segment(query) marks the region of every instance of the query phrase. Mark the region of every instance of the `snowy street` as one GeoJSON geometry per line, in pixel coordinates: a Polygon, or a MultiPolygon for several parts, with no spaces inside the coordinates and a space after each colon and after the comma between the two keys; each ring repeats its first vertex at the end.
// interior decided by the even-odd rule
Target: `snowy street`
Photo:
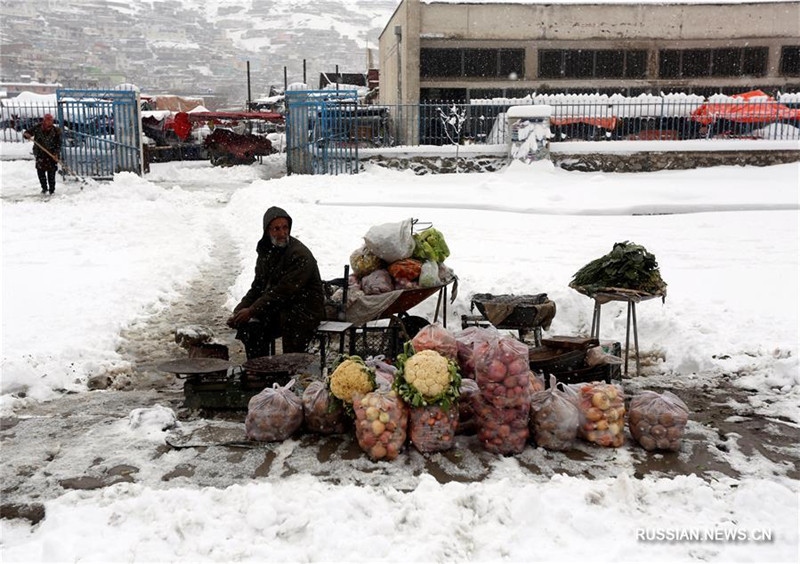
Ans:
{"type": "MultiPolygon", "coordinates": [[[[580,173],[518,163],[494,174],[419,176],[372,167],[355,176],[286,176],[279,155],[252,166],[215,168],[204,162],[154,164],[148,176],[121,174],[109,183],[62,181],[51,198],[41,198],[28,145],[1,144],[0,205],[2,216],[2,383],[0,399],[0,442],[3,454],[0,556],[4,562],[434,561],[663,562],[796,562],[800,556],[800,364],[798,351],[799,165],[732,167],[634,174],[580,173]],[[458,330],[473,293],[547,293],[559,309],[548,335],[587,335],[593,303],[567,286],[575,272],[622,240],[637,242],[655,254],[668,288],[666,301],[652,300],[638,305],[642,374],[621,379],[627,399],[642,390],[672,390],[692,409],[684,441],[679,453],[647,453],[630,436],[619,450],[581,442],[566,454],[529,446],[520,456],[502,457],[483,452],[475,436],[460,436],[451,452],[424,456],[409,445],[395,462],[370,462],[352,436],[319,437],[307,434],[278,444],[246,443],[243,414],[206,419],[182,408],[184,382],[155,368],[162,361],[186,356],[173,337],[176,327],[205,324],[230,348],[234,363],[244,362],[243,350],[223,321],[250,285],[263,212],[275,204],[293,215],[293,234],[314,251],[323,279],[336,278],[371,225],[412,217],[433,223],[445,236],[452,253],[446,262],[459,277],[459,295],[448,309],[447,327],[458,330]],[[720,528],[749,531],[744,542],[643,540],[637,531],[720,528]]],[[[602,338],[625,342],[625,308],[616,302],[603,307],[602,338]]],[[[436,299],[425,301],[410,313],[432,319],[436,299]]]]}

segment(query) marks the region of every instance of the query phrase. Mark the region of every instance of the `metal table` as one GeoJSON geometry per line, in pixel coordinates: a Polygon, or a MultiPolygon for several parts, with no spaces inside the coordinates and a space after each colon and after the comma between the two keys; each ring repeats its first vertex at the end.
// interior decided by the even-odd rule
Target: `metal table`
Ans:
{"type": "Polygon", "coordinates": [[[633,290],[619,289],[615,288],[597,292],[590,295],[581,289],[576,290],[594,299],[594,307],[590,337],[600,340],[600,325],[602,305],[613,301],[627,302],[626,337],[625,341],[624,376],[628,376],[628,366],[631,326],[633,329],[634,347],[636,366],[636,376],[640,375],[640,365],[636,308],[637,303],[665,296],[658,294],[651,294],[633,290]]]}

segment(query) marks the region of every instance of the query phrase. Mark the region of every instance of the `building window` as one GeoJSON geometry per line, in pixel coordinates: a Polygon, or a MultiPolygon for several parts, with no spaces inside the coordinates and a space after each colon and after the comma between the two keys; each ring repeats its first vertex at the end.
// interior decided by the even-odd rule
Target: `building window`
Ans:
{"type": "Polygon", "coordinates": [[[800,46],[784,46],[781,51],[780,70],[781,74],[787,76],[800,76],[800,46]]]}
{"type": "Polygon", "coordinates": [[[562,67],[563,51],[549,50],[539,50],[539,76],[542,78],[560,78],[562,75],[562,67]]]}
{"type": "Polygon", "coordinates": [[[499,49],[499,75],[510,79],[519,78],[524,78],[525,54],[525,49],[499,49]]]}
{"type": "Polygon", "coordinates": [[[421,49],[420,58],[420,75],[423,77],[453,77],[462,76],[462,64],[461,51],[458,49],[421,49]]]}
{"type": "Polygon", "coordinates": [[[781,51],[780,70],[781,74],[787,76],[800,76],[800,46],[784,46],[781,51]]]}
{"type": "Polygon", "coordinates": [[[768,52],[768,48],[764,47],[759,47],[755,48],[744,48],[743,59],[742,74],[749,76],[765,76],[767,71],[768,52]]]}
{"type": "Polygon", "coordinates": [[[539,50],[539,78],[574,78],[583,79],[598,78],[602,79],[615,78],[641,78],[645,76],[647,53],[643,50],[626,51],[618,50],[539,50]]]}
{"type": "Polygon", "coordinates": [[[420,77],[435,77],[508,78],[524,78],[524,49],[452,49],[422,48],[420,54],[420,77]]]}
{"type": "Polygon", "coordinates": [[[732,77],[737,76],[764,76],[767,70],[768,48],[764,47],[754,47],[752,48],[737,48],[674,50],[660,50],[659,55],[659,78],[667,78],[732,77]]]}
{"type": "Polygon", "coordinates": [[[497,77],[498,53],[496,49],[463,49],[464,71],[464,76],[471,77],[497,77]]]}

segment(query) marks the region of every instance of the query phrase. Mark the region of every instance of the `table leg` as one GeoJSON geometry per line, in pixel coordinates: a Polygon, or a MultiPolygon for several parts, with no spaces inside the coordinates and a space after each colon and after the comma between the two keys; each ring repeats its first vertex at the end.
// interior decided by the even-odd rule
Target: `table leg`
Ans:
{"type": "Polygon", "coordinates": [[[626,331],[625,354],[625,358],[624,373],[626,377],[628,374],[629,345],[630,339],[630,327],[631,323],[632,303],[634,302],[628,302],[627,313],[626,331]]]}
{"type": "Polygon", "coordinates": [[[601,304],[595,300],[594,306],[592,324],[590,332],[590,337],[595,338],[599,340],[600,323],[601,311],[601,304]]]}
{"type": "Polygon", "coordinates": [[[639,377],[640,373],[639,344],[638,343],[638,328],[637,323],[635,302],[630,302],[631,309],[633,322],[633,329],[635,349],[636,361],[636,375],[639,377]]]}
{"type": "Polygon", "coordinates": [[[320,369],[323,376],[326,364],[326,350],[327,346],[325,334],[320,332],[319,336],[320,342],[320,354],[321,360],[320,369]]]}

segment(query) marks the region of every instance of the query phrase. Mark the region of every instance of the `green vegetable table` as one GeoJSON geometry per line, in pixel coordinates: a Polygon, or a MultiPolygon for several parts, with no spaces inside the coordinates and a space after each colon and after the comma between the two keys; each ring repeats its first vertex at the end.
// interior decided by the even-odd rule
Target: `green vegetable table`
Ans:
{"type": "Polygon", "coordinates": [[[624,375],[628,376],[628,366],[631,326],[633,329],[634,346],[636,365],[636,376],[640,375],[640,365],[636,308],[637,303],[660,297],[665,298],[660,294],[654,294],[633,290],[614,288],[602,289],[590,295],[584,288],[574,288],[579,292],[594,299],[594,309],[590,336],[599,340],[601,312],[602,305],[614,301],[627,302],[626,338],[625,342],[624,375]]]}

